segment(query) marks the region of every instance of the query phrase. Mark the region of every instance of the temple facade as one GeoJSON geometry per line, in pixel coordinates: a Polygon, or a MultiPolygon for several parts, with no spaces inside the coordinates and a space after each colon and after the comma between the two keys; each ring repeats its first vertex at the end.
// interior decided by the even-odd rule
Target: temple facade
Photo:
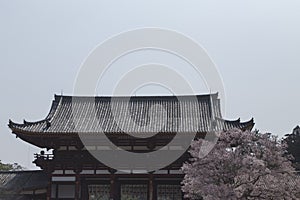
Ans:
{"type": "MultiPolygon", "coordinates": [[[[117,168],[106,163],[97,158],[93,152],[104,153],[111,151],[111,147],[100,139],[104,137],[108,138],[110,142],[118,148],[130,153],[143,154],[161,150],[172,141],[179,132],[184,136],[195,132],[195,138],[204,137],[215,132],[237,128],[244,130],[251,130],[254,125],[253,119],[246,122],[224,120],[221,115],[220,104],[217,94],[186,96],[153,96],[119,97],[80,97],[56,95],[51,106],[49,113],[44,119],[34,122],[15,123],[10,120],[8,126],[17,137],[38,147],[47,149],[49,153],[42,151],[35,155],[34,163],[41,168],[47,179],[47,186],[44,194],[47,200],[61,199],[118,200],[179,200],[184,199],[181,189],[181,182],[184,176],[180,170],[183,163],[188,160],[190,154],[186,151],[171,163],[166,166],[161,166],[154,170],[134,170],[127,166],[117,168]],[[97,138],[83,141],[82,137],[87,138],[97,138]],[[144,137],[134,137],[134,134],[140,134],[144,137]],[[132,125],[132,121],[138,125],[132,125]],[[128,112],[129,116],[123,113],[128,112]]],[[[173,150],[180,149],[180,145],[168,147],[173,150]]],[[[122,157],[112,156],[112,159],[122,161],[122,157]]],[[[129,165],[132,160],[128,160],[129,165]]]]}

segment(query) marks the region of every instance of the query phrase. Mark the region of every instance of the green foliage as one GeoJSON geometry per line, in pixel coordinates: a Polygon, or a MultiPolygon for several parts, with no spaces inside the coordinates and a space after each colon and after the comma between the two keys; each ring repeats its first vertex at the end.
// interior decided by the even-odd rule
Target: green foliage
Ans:
{"type": "Polygon", "coordinates": [[[23,169],[23,167],[18,164],[19,163],[9,164],[5,164],[1,162],[1,159],[0,162],[0,171],[18,171],[23,169]]]}

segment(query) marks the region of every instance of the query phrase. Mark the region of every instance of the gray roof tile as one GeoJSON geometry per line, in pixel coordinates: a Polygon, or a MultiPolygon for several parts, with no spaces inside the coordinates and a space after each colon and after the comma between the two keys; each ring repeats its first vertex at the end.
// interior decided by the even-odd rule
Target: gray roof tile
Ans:
{"type": "Polygon", "coordinates": [[[0,190],[5,191],[13,191],[18,192],[22,191],[38,189],[42,188],[46,188],[48,179],[45,173],[42,171],[3,171],[1,172],[0,173],[0,190]]]}
{"type": "Polygon", "coordinates": [[[207,132],[212,130],[212,123],[215,130],[227,130],[233,128],[247,129],[254,127],[253,119],[247,122],[241,123],[240,120],[233,121],[223,120],[221,114],[220,101],[215,93],[211,95],[197,95],[195,99],[194,96],[151,96],[123,97],[86,97],[64,96],[55,95],[50,111],[46,118],[40,121],[34,122],[26,122],[25,119],[23,124],[19,124],[9,121],[9,127],[16,133],[20,132],[45,134],[49,133],[97,133],[101,132],[112,133],[132,132],[136,133],[167,132],[207,132]],[[134,123],[128,123],[130,117],[134,123]],[[113,110],[116,111],[114,116],[113,110]],[[128,109],[129,113],[125,113],[128,109]]]}

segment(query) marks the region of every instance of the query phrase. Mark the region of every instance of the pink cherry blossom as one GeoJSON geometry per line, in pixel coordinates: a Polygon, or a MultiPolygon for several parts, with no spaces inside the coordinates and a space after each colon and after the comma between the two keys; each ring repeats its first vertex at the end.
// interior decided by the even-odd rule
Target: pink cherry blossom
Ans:
{"type": "Polygon", "coordinates": [[[208,141],[200,139],[193,142],[190,149],[191,159],[183,165],[182,169],[185,174],[182,187],[186,198],[192,199],[219,200],[229,199],[236,200],[245,200],[268,199],[280,200],[285,199],[287,200],[300,199],[300,178],[295,174],[295,170],[292,166],[291,162],[286,156],[286,146],[276,137],[270,134],[262,134],[257,132],[243,131],[235,129],[225,132],[218,133],[219,138],[217,143],[208,154],[207,156],[203,157],[202,152],[202,145],[207,146],[208,141]]]}

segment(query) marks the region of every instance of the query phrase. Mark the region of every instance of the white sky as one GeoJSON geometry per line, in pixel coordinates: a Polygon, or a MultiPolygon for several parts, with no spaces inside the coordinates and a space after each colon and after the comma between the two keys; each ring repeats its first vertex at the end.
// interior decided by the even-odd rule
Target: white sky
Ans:
{"type": "MultiPolygon", "coordinates": [[[[32,121],[44,118],[48,112],[54,94],[60,94],[62,90],[66,94],[72,94],[74,81],[81,64],[91,50],[97,45],[111,36],[127,30],[144,27],[157,27],[166,28],[178,31],[191,37],[203,46],[217,65],[223,79],[226,95],[226,109],[225,118],[247,120],[254,116],[257,129],[270,132],[280,136],[291,131],[300,121],[299,113],[300,99],[299,83],[300,69],[300,0],[278,0],[219,1],[213,0],[201,1],[197,0],[193,1],[156,0],[148,1],[77,1],[73,0],[63,1],[29,1],[0,1],[0,87],[2,99],[0,106],[0,159],[5,162],[17,162],[30,169],[34,168],[33,162],[33,153],[41,151],[16,138],[7,127],[8,119],[20,122],[24,119],[32,121]]],[[[157,93],[157,88],[149,88],[143,92],[157,93]]],[[[114,78],[116,73],[112,72],[109,77],[114,78]]],[[[119,71],[115,65],[115,72],[119,71]]]]}

